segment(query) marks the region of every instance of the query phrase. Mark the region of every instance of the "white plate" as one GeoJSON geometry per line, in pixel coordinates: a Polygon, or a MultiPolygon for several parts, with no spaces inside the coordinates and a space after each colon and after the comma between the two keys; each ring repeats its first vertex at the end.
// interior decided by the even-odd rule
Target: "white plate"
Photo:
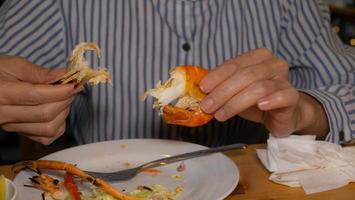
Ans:
{"type": "MultiPolygon", "coordinates": [[[[183,192],[176,197],[177,200],[214,200],[223,199],[234,190],[239,180],[239,171],[233,161],[221,153],[209,155],[184,161],[186,168],[184,172],[177,172],[177,167],[181,162],[171,164],[166,166],[160,167],[161,173],[154,176],[143,173],[128,181],[111,183],[117,188],[124,189],[129,191],[139,185],[146,185],[159,184],[172,189],[179,186],[183,187],[183,192]],[[171,177],[176,174],[180,174],[182,178],[177,180],[171,177]]],[[[54,153],[43,158],[44,159],[59,160],[77,164],[79,168],[87,170],[100,171],[113,171],[135,166],[155,159],[207,148],[206,147],[194,144],[184,142],[168,140],[146,139],[130,139],[128,140],[119,140],[96,143],[79,146],[54,153]]],[[[41,199],[41,192],[35,189],[24,187],[23,184],[29,184],[28,177],[33,176],[33,172],[27,171],[22,171],[16,177],[14,181],[18,190],[18,200],[41,199]]],[[[45,172],[54,176],[58,173],[47,171],[45,172]]]]}

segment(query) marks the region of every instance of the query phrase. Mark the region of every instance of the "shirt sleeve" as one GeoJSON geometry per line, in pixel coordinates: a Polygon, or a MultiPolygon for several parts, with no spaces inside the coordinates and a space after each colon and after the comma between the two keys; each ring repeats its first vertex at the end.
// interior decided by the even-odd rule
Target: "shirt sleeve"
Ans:
{"type": "Polygon", "coordinates": [[[66,60],[66,53],[64,47],[65,42],[63,20],[58,4],[57,0],[24,0],[18,1],[8,0],[0,7],[0,54],[5,55],[15,55],[24,57],[33,63],[46,67],[55,68],[61,66],[65,66],[66,60]]]}
{"type": "Polygon", "coordinates": [[[351,141],[355,138],[355,67],[355,49],[343,44],[335,33],[331,30],[329,10],[327,6],[315,0],[298,0],[284,6],[284,14],[280,34],[280,43],[278,48],[277,55],[287,60],[290,65],[290,79],[294,86],[300,90],[312,96],[322,104],[326,112],[329,121],[330,131],[325,140],[336,143],[343,143],[351,141]]]}

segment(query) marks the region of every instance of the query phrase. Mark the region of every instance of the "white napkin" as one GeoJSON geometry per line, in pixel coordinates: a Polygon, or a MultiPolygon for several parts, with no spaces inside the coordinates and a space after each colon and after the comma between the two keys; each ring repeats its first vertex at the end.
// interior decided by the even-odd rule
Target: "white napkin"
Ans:
{"type": "Polygon", "coordinates": [[[322,141],[316,141],[314,136],[302,136],[292,135],[285,138],[274,138],[271,135],[267,142],[267,149],[257,149],[257,155],[265,167],[272,173],[269,179],[277,183],[293,187],[303,187],[306,194],[316,193],[341,187],[346,185],[350,182],[355,182],[355,147],[347,147],[343,148],[339,145],[322,141]]]}

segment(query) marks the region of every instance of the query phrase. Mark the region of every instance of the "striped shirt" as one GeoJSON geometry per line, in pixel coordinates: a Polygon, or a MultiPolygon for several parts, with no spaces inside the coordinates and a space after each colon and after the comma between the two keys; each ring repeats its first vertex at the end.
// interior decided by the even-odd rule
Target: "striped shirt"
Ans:
{"type": "Polygon", "coordinates": [[[75,45],[81,42],[95,42],[101,47],[103,56],[100,60],[93,53],[86,53],[90,66],[106,66],[113,75],[113,86],[103,84],[95,87],[87,87],[76,99],[71,111],[70,124],[78,143],[85,143],[124,138],[157,138],[180,139],[212,146],[241,141],[246,141],[250,138],[265,139],[263,135],[258,137],[257,132],[262,132],[263,126],[235,117],[224,123],[214,121],[205,126],[194,128],[178,127],[164,124],[156,111],[152,109],[152,99],[142,102],[138,99],[146,90],[152,88],[160,80],[166,81],[173,67],[184,64],[192,64],[211,69],[231,58],[256,48],[268,48],[277,56],[288,61],[290,68],[290,81],[296,88],[313,96],[324,106],[330,125],[330,132],[326,139],[333,142],[340,142],[348,141],[355,137],[355,69],[355,49],[342,44],[336,34],[332,32],[329,21],[329,12],[327,6],[315,0],[124,0],[7,0],[0,9],[0,54],[19,55],[41,66],[55,68],[65,66],[68,55],[75,45]]]}

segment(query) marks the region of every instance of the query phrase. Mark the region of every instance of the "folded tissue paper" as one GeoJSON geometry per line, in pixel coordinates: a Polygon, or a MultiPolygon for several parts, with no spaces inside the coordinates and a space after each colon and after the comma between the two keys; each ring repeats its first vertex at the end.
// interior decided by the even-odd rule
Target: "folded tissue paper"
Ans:
{"type": "Polygon", "coordinates": [[[306,194],[310,194],[330,190],[344,186],[351,182],[355,182],[355,147],[341,147],[341,145],[315,140],[315,136],[302,136],[292,135],[285,138],[277,138],[270,136],[267,142],[267,149],[257,149],[257,155],[265,167],[272,173],[269,179],[277,183],[293,187],[302,187],[306,194]]]}

